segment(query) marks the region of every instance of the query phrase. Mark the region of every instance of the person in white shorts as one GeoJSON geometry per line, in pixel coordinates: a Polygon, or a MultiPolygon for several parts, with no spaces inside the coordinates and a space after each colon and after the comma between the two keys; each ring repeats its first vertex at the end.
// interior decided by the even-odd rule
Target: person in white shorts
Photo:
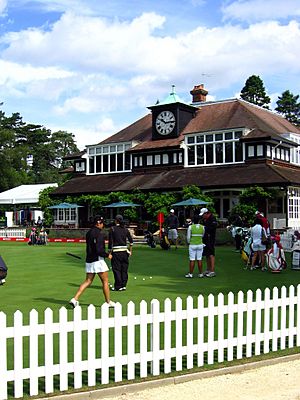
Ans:
{"type": "Polygon", "coordinates": [[[105,241],[103,233],[101,232],[104,226],[104,218],[96,216],[94,220],[94,226],[86,233],[86,262],[85,266],[86,274],[86,280],[81,284],[74,297],[70,300],[69,304],[74,308],[79,305],[79,298],[87,287],[91,285],[97,273],[102,283],[103,292],[106,302],[109,306],[113,306],[116,304],[110,300],[110,293],[108,279],[108,273],[109,269],[105,261],[105,257],[111,259],[113,256],[105,251],[105,241]]]}
{"type": "Polygon", "coordinates": [[[199,223],[199,215],[195,215],[193,220],[193,224],[188,226],[187,235],[187,241],[189,245],[189,273],[184,276],[187,278],[193,278],[193,274],[195,265],[195,261],[197,260],[199,274],[198,272],[198,278],[203,278],[204,276],[202,272],[202,258],[204,245],[202,240],[205,230],[204,226],[199,223]]]}

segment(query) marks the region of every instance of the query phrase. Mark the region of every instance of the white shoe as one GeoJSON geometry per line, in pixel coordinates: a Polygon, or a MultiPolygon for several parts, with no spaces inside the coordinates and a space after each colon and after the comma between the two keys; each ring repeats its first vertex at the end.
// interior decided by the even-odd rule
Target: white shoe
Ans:
{"type": "Polygon", "coordinates": [[[108,307],[115,307],[116,303],[110,300],[110,302],[106,304],[108,304],[108,307]]]}
{"type": "Polygon", "coordinates": [[[198,276],[199,278],[203,278],[204,276],[204,274],[203,273],[199,273],[198,276]]]}
{"type": "Polygon", "coordinates": [[[208,270],[207,270],[203,272],[203,275],[206,276],[211,272],[208,270]]]}
{"type": "Polygon", "coordinates": [[[69,301],[69,304],[74,308],[78,306],[79,306],[79,301],[78,301],[73,298],[69,301]]]}
{"type": "Polygon", "coordinates": [[[211,271],[212,272],[208,272],[206,275],[206,277],[210,277],[209,278],[217,276],[216,275],[216,273],[211,271]]]}
{"type": "Polygon", "coordinates": [[[185,278],[193,278],[193,274],[189,273],[185,275],[185,278]]]}

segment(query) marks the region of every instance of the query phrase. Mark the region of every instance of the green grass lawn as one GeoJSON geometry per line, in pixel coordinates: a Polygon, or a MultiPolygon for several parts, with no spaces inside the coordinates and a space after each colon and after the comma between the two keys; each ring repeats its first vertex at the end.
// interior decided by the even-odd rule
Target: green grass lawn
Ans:
{"type": "MultiPolygon", "coordinates": [[[[135,247],[130,263],[128,289],[124,292],[111,292],[112,300],[119,302],[125,307],[130,300],[134,302],[138,311],[140,301],[145,300],[149,303],[153,299],[163,300],[169,297],[173,302],[177,297],[181,297],[185,303],[187,296],[192,296],[195,300],[199,294],[204,295],[206,300],[210,293],[214,294],[243,291],[277,287],[295,285],[299,284],[300,272],[291,270],[290,254],[287,254],[288,268],[280,274],[274,274],[267,272],[245,270],[239,254],[234,252],[233,247],[225,246],[216,248],[216,268],[217,276],[213,278],[198,278],[188,279],[184,277],[188,270],[188,247],[182,247],[177,250],[164,251],[159,247],[152,249],[143,245],[135,247]]],[[[14,313],[17,309],[23,312],[24,323],[28,323],[29,313],[32,309],[38,310],[40,323],[44,320],[43,311],[47,308],[51,308],[54,312],[54,319],[58,320],[58,311],[63,306],[69,307],[68,302],[73,296],[85,276],[84,268],[85,244],[63,243],[51,243],[47,246],[32,246],[19,242],[0,242],[0,254],[7,264],[9,269],[6,284],[0,287],[0,310],[7,314],[8,324],[12,326],[14,313]],[[81,260],[77,259],[66,254],[68,252],[81,256],[81,260]]],[[[100,305],[104,302],[101,286],[97,276],[93,285],[85,291],[80,300],[84,318],[89,304],[100,305]]],[[[9,339],[7,348],[8,366],[9,370],[13,368],[14,359],[13,355],[14,349],[13,342],[9,339]]],[[[297,347],[270,354],[257,356],[254,360],[297,352],[297,347]]],[[[28,366],[29,345],[27,337],[24,343],[24,355],[23,366],[28,366]]],[[[69,333],[69,361],[73,360],[73,336],[69,333]]],[[[54,362],[58,363],[58,335],[54,339],[54,362]]],[[[83,352],[86,358],[87,345],[85,332],[83,332],[83,352]]],[[[39,364],[43,366],[44,358],[44,352],[39,350],[39,364]]],[[[172,347],[176,337],[175,324],[172,324],[172,347]]],[[[110,347],[110,354],[113,354],[113,332],[109,332],[111,336],[110,347]]],[[[13,383],[9,383],[9,396],[13,397],[13,383]]],[[[175,375],[181,372],[175,372],[175,361],[172,359],[172,370],[175,375]]],[[[44,393],[43,378],[41,378],[41,393],[44,393]]],[[[110,281],[113,284],[113,273],[109,271],[110,281]]],[[[217,368],[218,362],[213,366],[206,366],[202,368],[217,368]]],[[[69,317],[71,321],[73,312],[69,308],[69,317]]],[[[55,390],[59,391],[58,379],[55,385],[55,390]]],[[[126,348],[126,328],[123,337],[126,348]]],[[[139,352],[139,344],[137,339],[136,346],[136,351],[139,352]]],[[[29,392],[27,388],[24,393],[26,398],[29,392]]],[[[246,361],[236,360],[230,363],[236,362],[241,363],[246,361]]],[[[137,326],[136,331],[136,338],[139,332],[137,326]]],[[[186,324],[182,325],[184,331],[186,324]]],[[[227,365],[226,360],[222,365],[227,365]]],[[[111,381],[114,384],[112,374],[111,381]]],[[[84,386],[88,385],[84,380],[84,386]]],[[[73,387],[70,383],[71,392],[73,387]]]]}
{"type": "MultiPolygon", "coordinates": [[[[142,300],[149,302],[154,298],[161,300],[167,298],[173,299],[180,297],[184,300],[190,295],[196,298],[200,294],[206,296],[211,293],[216,294],[252,290],[293,285],[297,285],[300,281],[300,273],[291,269],[290,254],[287,254],[288,268],[280,274],[274,274],[267,272],[245,270],[239,254],[234,252],[233,247],[228,246],[216,247],[216,269],[217,277],[185,279],[184,275],[188,270],[188,247],[182,247],[177,250],[164,251],[159,247],[152,249],[144,245],[135,246],[133,255],[130,260],[128,288],[126,292],[111,292],[112,300],[119,302],[125,306],[130,300],[137,304],[142,300]]],[[[0,242],[0,254],[7,264],[9,269],[6,284],[0,287],[0,310],[6,313],[10,322],[15,310],[21,310],[24,314],[24,319],[28,320],[26,316],[31,309],[42,311],[49,307],[56,312],[63,306],[67,305],[85,276],[84,266],[85,244],[57,243],[51,243],[47,246],[32,246],[19,242],[0,242]],[[81,256],[82,260],[77,259],[66,254],[68,252],[81,256]]],[[[100,283],[97,276],[92,286],[84,292],[79,301],[84,310],[90,304],[101,305],[104,301],[100,283]]],[[[113,273],[109,271],[110,281],[113,284],[113,273]]]]}

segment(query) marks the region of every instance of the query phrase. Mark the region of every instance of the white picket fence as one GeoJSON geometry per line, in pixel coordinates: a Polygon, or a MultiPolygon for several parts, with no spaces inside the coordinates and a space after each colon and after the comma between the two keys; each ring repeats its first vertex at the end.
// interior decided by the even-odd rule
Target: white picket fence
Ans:
{"type": "Polygon", "coordinates": [[[3,238],[25,238],[26,236],[26,229],[22,228],[4,228],[0,229],[0,237],[3,238]]]}
{"type": "Polygon", "coordinates": [[[13,326],[7,326],[6,314],[0,312],[0,400],[7,399],[9,395],[20,399],[24,394],[32,396],[57,391],[64,391],[70,388],[80,389],[84,386],[92,386],[125,380],[133,380],[138,377],[156,376],[182,370],[255,355],[300,346],[300,285],[253,292],[223,295],[209,295],[207,299],[201,295],[195,299],[188,297],[184,303],[180,297],[173,303],[168,299],[161,303],[157,300],[152,300],[150,306],[144,301],[140,302],[138,313],[133,302],[128,303],[127,310],[118,303],[114,309],[108,308],[106,304],[99,309],[90,304],[84,319],[81,307],[71,310],[61,308],[55,322],[52,309],[45,309],[43,323],[39,322],[39,315],[35,309],[30,312],[28,324],[23,324],[23,314],[18,310],[14,315],[13,326]],[[24,391],[26,384],[30,389],[24,391]]]}

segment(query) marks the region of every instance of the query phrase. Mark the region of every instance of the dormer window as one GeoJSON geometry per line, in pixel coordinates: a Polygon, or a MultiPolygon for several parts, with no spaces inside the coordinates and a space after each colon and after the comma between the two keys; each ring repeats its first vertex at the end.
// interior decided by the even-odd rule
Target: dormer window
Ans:
{"type": "Polygon", "coordinates": [[[242,131],[238,130],[239,131],[234,131],[210,133],[202,133],[191,135],[187,135],[185,139],[186,151],[186,161],[185,162],[186,166],[211,165],[215,165],[242,162],[243,160],[243,144],[238,140],[242,135],[242,131]]]}
{"type": "Polygon", "coordinates": [[[100,145],[93,147],[89,147],[88,150],[89,167],[88,174],[96,174],[118,172],[126,172],[131,170],[131,158],[130,154],[126,153],[126,150],[130,149],[131,145],[130,143],[121,143],[123,144],[100,145]]]}

